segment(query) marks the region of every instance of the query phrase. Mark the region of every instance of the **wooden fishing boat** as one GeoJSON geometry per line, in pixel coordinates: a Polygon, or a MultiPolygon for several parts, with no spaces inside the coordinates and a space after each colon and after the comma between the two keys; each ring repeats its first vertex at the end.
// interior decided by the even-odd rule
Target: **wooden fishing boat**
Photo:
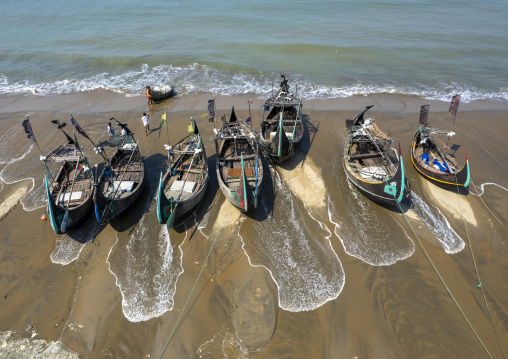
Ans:
{"type": "Polygon", "coordinates": [[[253,207],[257,209],[263,175],[263,168],[259,152],[257,138],[257,133],[248,125],[243,120],[237,119],[233,107],[229,121],[225,121],[219,130],[214,130],[216,135],[215,140],[217,157],[216,168],[217,176],[220,188],[227,199],[237,208],[242,212],[246,212],[253,207]]]}
{"type": "Polygon", "coordinates": [[[446,189],[455,189],[468,186],[470,179],[470,172],[468,159],[466,151],[464,166],[460,167],[455,158],[448,152],[443,153],[440,149],[433,137],[442,136],[449,136],[454,133],[451,133],[434,129],[428,127],[427,119],[428,109],[429,105],[424,105],[421,110],[420,123],[422,126],[416,130],[410,149],[412,162],[417,171],[423,176],[435,184],[446,189]]]}
{"type": "Polygon", "coordinates": [[[273,163],[281,163],[291,158],[298,149],[302,141],[304,131],[302,121],[302,102],[289,90],[288,81],[283,74],[281,75],[283,79],[277,94],[265,101],[260,133],[260,141],[262,145],[265,156],[273,163]]]}
{"type": "Polygon", "coordinates": [[[160,223],[166,223],[168,229],[186,221],[188,216],[199,204],[203,198],[208,187],[209,179],[207,163],[207,158],[201,135],[195,123],[192,118],[189,127],[189,135],[173,146],[165,145],[168,151],[169,163],[169,167],[164,175],[161,171],[161,175],[157,195],[157,215],[160,223]]]}
{"type": "Polygon", "coordinates": [[[162,86],[158,86],[150,87],[149,91],[150,91],[151,98],[153,102],[160,102],[165,100],[175,95],[174,87],[167,85],[160,85],[162,86]]]}
{"type": "Polygon", "coordinates": [[[95,190],[94,195],[95,213],[97,220],[100,224],[104,224],[112,220],[118,219],[120,214],[132,205],[142,192],[144,186],[145,172],[144,161],[137,144],[134,139],[132,134],[129,130],[127,136],[115,136],[99,144],[99,152],[106,148],[116,148],[111,160],[106,165],[100,175],[97,174],[97,166],[95,167],[94,176],[94,182],[95,190]]]}
{"type": "Polygon", "coordinates": [[[392,145],[393,140],[380,130],[372,118],[364,119],[364,113],[374,106],[367,106],[364,110],[357,114],[352,122],[352,126],[344,155],[344,166],[348,179],[367,197],[378,203],[386,205],[395,205],[403,199],[405,191],[408,195],[410,190],[406,190],[406,182],[402,157],[392,145]]]}
{"type": "Polygon", "coordinates": [[[54,231],[58,234],[66,232],[66,229],[74,226],[81,222],[88,213],[92,204],[92,197],[94,189],[90,167],[86,157],[74,140],[67,136],[68,140],[66,144],[59,146],[44,158],[45,162],[62,164],[55,176],[48,173],[50,178],[48,183],[48,177],[45,173],[45,178],[44,182],[47,201],[46,218],[49,220],[54,231]]]}

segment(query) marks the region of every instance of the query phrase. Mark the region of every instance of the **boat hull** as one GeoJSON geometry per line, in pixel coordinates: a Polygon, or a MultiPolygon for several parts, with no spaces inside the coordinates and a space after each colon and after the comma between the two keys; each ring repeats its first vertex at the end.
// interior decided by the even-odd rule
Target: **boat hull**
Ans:
{"type": "Polygon", "coordinates": [[[462,168],[454,173],[445,173],[434,168],[426,164],[424,160],[416,153],[425,152],[421,147],[421,132],[422,128],[420,127],[415,133],[410,149],[412,162],[415,168],[422,176],[441,188],[451,190],[468,186],[470,179],[470,173],[469,164],[466,153],[466,159],[462,168]]]}
{"type": "Polygon", "coordinates": [[[373,106],[367,106],[364,110],[358,113],[353,121],[353,126],[349,135],[346,149],[344,153],[343,163],[345,171],[350,182],[367,197],[373,201],[383,205],[396,206],[403,200],[404,194],[408,195],[410,192],[407,188],[403,159],[400,154],[391,146],[392,140],[378,128],[373,119],[364,120],[364,114],[373,106]]]}
{"type": "Polygon", "coordinates": [[[174,96],[175,92],[174,91],[174,87],[171,87],[170,90],[166,91],[161,91],[151,90],[150,93],[151,98],[153,102],[161,102],[173,96],[174,96]]]}
{"type": "Polygon", "coordinates": [[[346,158],[344,160],[344,167],[348,178],[359,191],[368,198],[379,204],[393,206],[398,205],[404,197],[405,189],[406,185],[405,180],[404,167],[402,158],[400,158],[400,163],[395,175],[387,180],[373,183],[364,180],[355,175],[351,169],[346,158]]]}
{"type": "MultiPolygon", "coordinates": [[[[132,181],[134,184],[132,189],[128,194],[124,194],[114,198],[110,195],[104,195],[108,192],[108,188],[113,181],[119,181],[124,169],[120,169],[109,176],[103,171],[98,181],[94,183],[95,189],[93,198],[95,214],[97,220],[100,224],[104,224],[116,219],[135,202],[140,195],[145,185],[145,174],[144,163],[138,149],[136,148],[137,153],[133,155],[138,157],[131,165],[137,169],[129,174],[121,180],[124,182],[132,181]]],[[[116,160],[120,162],[130,156],[130,151],[125,151],[118,148],[112,158],[112,163],[116,160]]],[[[114,195],[114,192],[110,193],[114,195]]]]}
{"type": "Polygon", "coordinates": [[[239,210],[244,213],[248,212],[251,208],[257,208],[263,177],[263,172],[262,159],[258,152],[258,145],[252,141],[255,138],[254,131],[242,121],[239,121],[234,124],[230,123],[224,125],[215,138],[217,155],[216,166],[216,172],[220,189],[231,204],[239,210]],[[236,133],[234,137],[227,134],[232,132],[236,133]]]}
{"type": "Polygon", "coordinates": [[[291,159],[298,150],[301,144],[303,136],[303,130],[300,130],[300,136],[294,140],[290,140],[289,145],[284,149],[280,155],[277,148],[278,144],[268,138],[263,137],[263,132],[261,132],[261,142],[263,150],[263,154],[268,158],[271,163],[280,164],[285,162],[291,159]]]}
{"type": "MultiPolygon", "coordinates": [[[[45,189],[47,201],[46,213],[53,229],[58,234],[64,233],[61,231],[67,205],[69,204],[64,195],[63,200],[59,200],[63,194],[55,189],[64,187],[69,190],[72,185],[67,174],[74,173],[73,163],[69,162],[63,162],[55,178],[57,186],[50,187],[46,175],[45,177],[45,189]]],[[[73,193],[84,197],[76,200],[71,197],[71,204],[67,214],[66,227],[71,228],[76,226],[83,220],[90,210],[93,200],[93,186],[89,175],[80,169],[76,175],[77,181],[73,188],[73,193]]],[[[82,168],[86,166],[86,161],[81,161],[78,166],[82,168]]]]}
{"type": "MultiPolygon", "coordinates": [[[[209,183],[209,178],[207,164],[207,158],[205,150],[200,138],[199,148],[201,151],[195,161],[192,161],[194,152],[191,149],[188,153],[183,153],[176,159],[174,163],[176,167],[173,174],[170,167],[164,175],[161,173],[157,195],[157,214],[159,222],[168,224],[168,228],[179,224],[177,222],[185,222],[187,216],[200,204],[206,193],[209,183]],[[188,183],[197,184],[197,189],[193,189],[192,194],[182,199],[178,200],[179,192],[172,193],[178,198],[172,196],[168,199],[168,194],[171,193],[171,185],[180,177],[188,181],[188,183]],[[189,160],[194,163],[194,167],[185,169],[191,172],[193,177],[189,178],[185,175],[184,162],[189,160]],[[173,217],[172,224],[168,222],[173,212],[173,217]]],[[[189,144],[189,136],[185,139],[173,147],[178,148],[182,147],[182,143],[189,144]]]]}

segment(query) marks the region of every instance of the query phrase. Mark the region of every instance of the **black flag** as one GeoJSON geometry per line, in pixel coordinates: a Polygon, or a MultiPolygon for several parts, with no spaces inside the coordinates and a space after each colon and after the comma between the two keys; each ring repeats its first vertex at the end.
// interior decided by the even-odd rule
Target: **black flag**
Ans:
{"type": "Polygon", "coordinates": [[[83,152],[80,147],[75,133],[73,133],[74,135],[74,139],[75,139],[74,143],[76,147],[81,153],[82,155],[83,153],[83,152]]]}
{"type": "Polygon", "coordinates": [[[214,118],[215,117],[214,106],[214,99],[210,100],[208,100],[208,109],[210,116],[210,117],[214,118]]]}
{"type": "Polygon", "coordinates": [[[29,138],[34,142],[36,143],[36,140],[33,133],[29,120],[28,116],[27,119],[22,122],[22,125],[24,129],[28,136],[26,137],[29,138]]]}
{"type": "Polygon", "coordinates": [[[421,106],[420,117],[419,123],[426,127],[427,123],[429,108],[430,104],[425,105],[421,106]]]}
{"type": "Polygon", "coordinates": [[[456,95],[452,98],[449,110],[449,115],[454,116],[456,116],[460,101],[461,95],[459,94],[460,95],[456,95]]]}
{"type": "Polygon", "coordinates": [[[80,134],[84,136],[86,138],[90,140],[90,138],[88,136],[79,125],[73,117],[72,115],[70,120],[72,124],[80,134]]]}
{"type": "Polygon", "coordinates": [[[234,110],[234,106],[233,105],[232,110],[229,122],[233,122],[237,121],[237,118],[234,110]]]}
{"type": "Polygon", "coordinates": [[[194,134],[198,135],[199,133],[198,126],[197,128],[197,124],[194,120],[193,122],[194,126],[194,134]]]}

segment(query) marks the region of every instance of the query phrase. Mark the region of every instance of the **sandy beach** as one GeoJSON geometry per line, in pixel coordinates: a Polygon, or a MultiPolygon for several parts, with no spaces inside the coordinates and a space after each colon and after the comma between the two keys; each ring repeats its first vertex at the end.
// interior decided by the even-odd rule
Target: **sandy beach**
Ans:
{"type": "MultiPolygon", "coordinates": [[[[305,136],[301,149],[289,163],[269,170],[262,188],[261,208],[244,216],[229,204],[216,183],[213,129],[206,108],[210,95],[184,95],[147,107],[146,98],[99,90],[93,92],[53,96],[0,96],[0,358],[58,357],[103,358],[170,358],[484,358],[501,358],[508,349],[508,290],[504,280],[508,275],[508,168],[505,160],[508,105],[477,100],[460,105],[451,142],[459,146],[455,154],[460,163],[468,154],[472,179],[469,194],[460,194],[438,188],[421,177],[412,166],[408,149],[418,125],[420,106],[430,101],[415,96],[384,95],[358,96],[342,99],[304,101],[305,136]],[[40,220],[45,204],[42,182],[44,170],[38,150],[24,133],[20,123],[28,114],[40,149],[46,153],[65,139],[50,121],[55,118],[68,123],[64,130],[71,134],[70,113],[96,142],[107,138],[107,124],[111,116],[128,124],[138,142],[147,170],[146,189],[124,217],[98,231],[91,212],[85,223],[63,235],[56,235],[48,222],[40,220]],[[372,103],[371,115],[400,145],[414,197],[404,212],[375,205],[348,183],[341,161],[347,134],[345,120],[372,103]],[[160,173],[167,168],[164,143],[174,143],[186,136],[187,126],[193,116],[204,139],[211,181],[207,194],[193,218],[168,234],[158,222],[154,201],[160,173]],[[151,133],[145,136],[141,118],[143,112],[149,112],[151,133]],[[167,109],[168,128],[160,127],[161,114],[167,109]]],[[[244,96],[216,96],[217,121],[234,106],[238,117],[249,117],[249,100],[254,129],[260,128],[263,100],[244,96]]],[[[447,102],[431,101],[430,125],[447,130],[451,125],[447,102]]],[[[77,137],[90,155],[91,165],[101,161],[85,138],[77,137]]]]}

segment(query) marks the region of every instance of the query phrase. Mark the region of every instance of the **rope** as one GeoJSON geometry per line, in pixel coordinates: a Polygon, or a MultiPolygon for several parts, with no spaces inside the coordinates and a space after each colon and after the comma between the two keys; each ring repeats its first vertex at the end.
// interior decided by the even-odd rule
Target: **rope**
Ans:
{"type": "Polygon", "coordinates": [[[159,357],[161,359],[166,349],[174,334],[178,324],[182,316],[195,288],[207,262],[216,241],[219,233],[222,228],[224,220],[227,216],[230,207],[229,205],[223,217],[219,228],[205,260],[188,297],[184,305],[169,337],[159,357]]]}
{"type": "Polygon", "coordinates": [[[175,228],[185,224],[197,211],[200,207],[200,203],[203,201],[204,197],[203,197],[196,206],[193,212],[182,221],[178,224],[173,226],[173,228],[175,228]]]}
{"type": "Polygon", "coordinates": [[[448,293],[464,318],[478,340],[490,358],[493,359],[493,358],[477,333],[470,322],[457,301],[453,295],[451,291],[442,277],[440,273],[427,252],[424,247],[416,232],[410,223],[399,202],[397,202],[398,207],[403,215],[406,222],[411,229],[417,239],[419,244],[423,251],[426,257],[429,262],[448,293]]]}
{"type": "MultiPolygon", "coordinates": [[[[500,339],[493,321],[492,315],[488,305],[485,292],[482,284],[480,278],[479,272],[474,255],[472,246],[464,216],[461,209],[459,197],[460,195],[460,191],[459,186],[457,182],[457,172],[454,172],[457,192],[457,201],[462,220],[466,234],[467,240],[475,270],[478,281],[477,287],[481,289],[481,291],[489,317],[489,320],[493,328],[497,341],[502,353],[504,359],[506,357],[504,351],[501,344],[500,339]]],[[[484,205],[488,209],[492,216],[504,226],[504,225],[492,212],[480,196],[479,196],[484,205]]],[[[471,179],[471,183],[475,189],[478,196],[478,192],[472,180],[471,179]]],[[[446,144],[446,148],[448,151],[448,144],[446,144]]],[[[450,137],[448,136],[448,142],[450,137]]],[[[453,131],[453,124],[452,129],[453,131]]]]}
{"type": "Polygon", "coordinates": [[[461,209],[459,197],[460,195],[459,191],[459,187],[457,184],[457,201],[459,210],[461,214],[461,217],[466,233],[467,240],[475,270],[478,281],[478,286],[481,290],[484,301],[489,315],[489,319],[491,323],[493,328],[500,348],[504,359],[506,357],[500,341],[496,328],[494,324],[490,309],[489,308],[484,289],[480,279],[480,277],[478,269],[474,255],[473,250],[468,232],[465,220],[461,209]]]}
{"type": "Polygon", "coordinates": [[[470,179],[470,181],[473,186],[473,187],[475,190],[477,197],[479,197],[482,202],[487,209],[491,214],[501,225],[505,227],[505,226],[494,214],[487,205],[480,194],[478,192],[476,185],[474,184],[472,179],[470,179]]]}

